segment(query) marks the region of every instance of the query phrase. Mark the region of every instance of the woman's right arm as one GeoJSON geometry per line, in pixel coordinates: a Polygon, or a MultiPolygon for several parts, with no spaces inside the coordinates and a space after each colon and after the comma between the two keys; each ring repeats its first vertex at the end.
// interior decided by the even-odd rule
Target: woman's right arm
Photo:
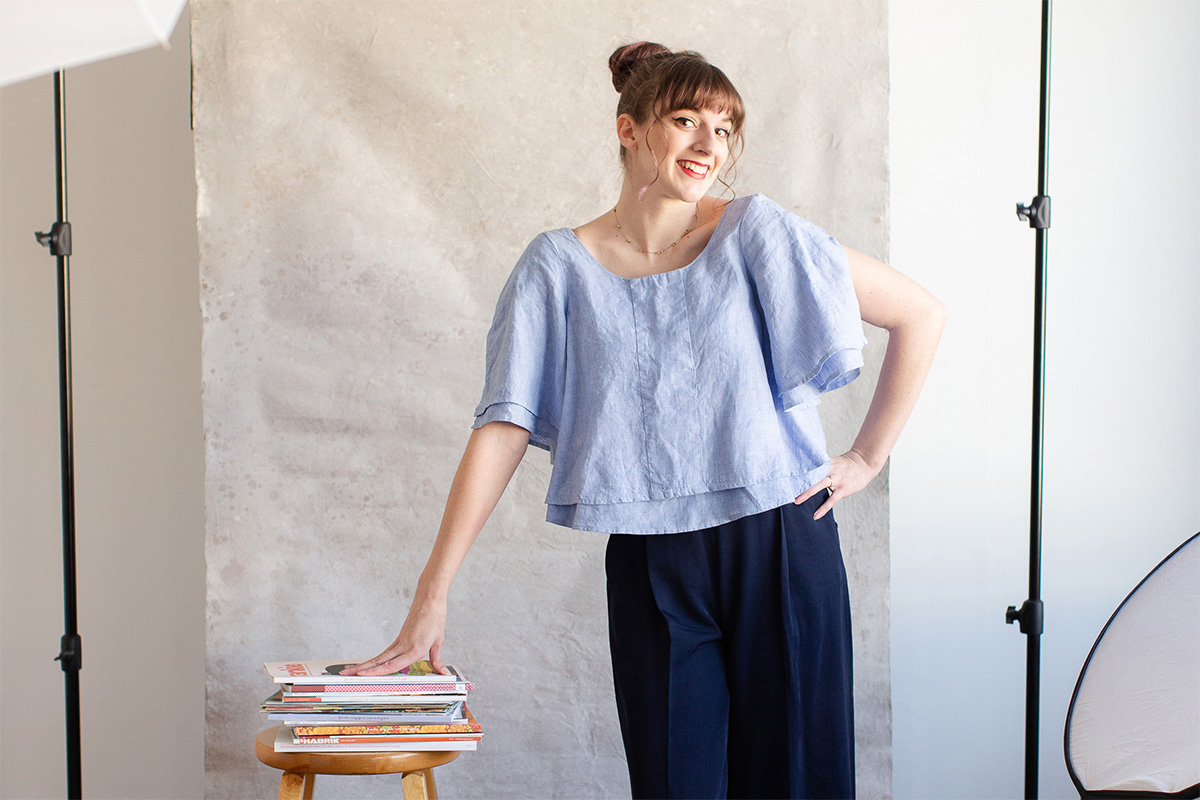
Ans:
{"type": "Polygon", "coordinates": [[[527,449],[530,432],[510,422],[489,422],[473,431],[452,483],[438,534],[430,557],[418,581],[416,591],[406,619],[398,636],[388,648],[375,657],[343,671],[344,675],[376,676],[392,673],[428,656],[437,672],[448,673],[441,657],[446,621],[447,597],[451,583],[482,527],[498,502],[527,449]]]}

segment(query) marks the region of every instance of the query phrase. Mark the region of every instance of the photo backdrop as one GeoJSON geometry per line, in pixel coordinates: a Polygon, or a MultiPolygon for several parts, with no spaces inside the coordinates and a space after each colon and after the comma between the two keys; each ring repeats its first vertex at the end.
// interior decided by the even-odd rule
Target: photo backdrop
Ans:
{"type": "MultiPolygon", "coordinates": [[[[701,51],[728,73],[748,104],[746,147],[733,188],[740,194],[761,192],[828,230],[847,245],[886,259],[888,213],[886,0],[771,0],[700,5],[682,2],[239,2],[192,0],[194,109],[202,306],[207,528],[207,792],[212,797],[272,795],[280,775],[254,759],[252,738],[266,723],[256,708],[271,689],[260,663],[295,658],[364,658],[382,649],[397,633],[434,536],[482,386],[484,339],[498,292],[524,246],[542,229],[583,223],[611,207],[620,184],[607,56],[620,43],[644,39],[701,51]]],[[[531,450],[458,576],[450,601],[446,656],[478,684],[471,704],[486,731],[481,748],[437,772],[446,797],[628,797],[607,649],[602,558],[605,536],[553,527],[544,521],[548,457],[531,450]]],[[[854,606],[859,793],[871,797],[891,796],[887,470],[872,487],[838,508],[854,606]]],[[[887,336],[868,329],[868,368],[859,382],[825,399],[822,407],[832,452],[847,448],[864,413],[887,336]]],[[[395,778],[321,777],[323,797],[394,796],[395,778]]]]}

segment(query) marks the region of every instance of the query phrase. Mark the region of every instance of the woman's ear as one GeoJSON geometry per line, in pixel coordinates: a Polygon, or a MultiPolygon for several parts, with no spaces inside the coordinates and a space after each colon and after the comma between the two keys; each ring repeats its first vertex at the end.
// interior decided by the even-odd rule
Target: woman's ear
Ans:
{"type": "Polygon", "coordinates": [[[637,141],[638,127],[632,117],[628,114],[621,114],[617,120],[617,135],[620,144],[628,150],[635,151],[637,148],[637,141]]]}

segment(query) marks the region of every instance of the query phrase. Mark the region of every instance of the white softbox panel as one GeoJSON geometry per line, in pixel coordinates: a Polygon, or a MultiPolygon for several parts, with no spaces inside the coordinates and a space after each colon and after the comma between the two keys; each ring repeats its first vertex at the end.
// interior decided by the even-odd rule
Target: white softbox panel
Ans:
{"type": "Polygon", "coordinates": [[[1068,771],[1082,797],[1143,796],[1200,797],[1200,534],[1194,535],[1162,561],[1128,596],[1111,617],[1092,648],[1081,673],[1066,717],[1065,746],[1068,771]]]}
{"type": "Polygon", "coordinates": [[[0,86],[56,71],[157,45],[165,47],[187,0],[0,0],[0,86]]]}

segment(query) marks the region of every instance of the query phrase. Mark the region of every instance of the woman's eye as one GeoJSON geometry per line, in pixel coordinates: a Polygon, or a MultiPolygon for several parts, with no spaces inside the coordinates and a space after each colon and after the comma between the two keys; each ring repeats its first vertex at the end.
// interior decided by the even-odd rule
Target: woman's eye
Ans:
{"type": "Polygon", "coordinates": [[[693,121],[686,117],[677,117],[674,121],[683,126],[689,126],[694,125],[693,121]]]}
{"type": "Polygon", "coordinates": [[[722,128],[718,128],[716,132],[718,136],[722,138],[726,138],[730,136],[730,130],[722,128]]]}

